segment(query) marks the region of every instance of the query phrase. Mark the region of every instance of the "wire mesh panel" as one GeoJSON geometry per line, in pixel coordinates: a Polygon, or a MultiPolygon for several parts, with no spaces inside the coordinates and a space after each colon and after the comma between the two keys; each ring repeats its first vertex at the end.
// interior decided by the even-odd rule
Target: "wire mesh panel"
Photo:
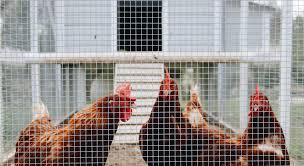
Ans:
{"type": "Polygon", "coordinates": [[[137,165],[195,165],[199,166],[212,165],[226,166],[291,165],[304,165],[304,110],[304,0],[298,0],[51,0],[1,0],[0,6],[0,165],[137,165]]]}

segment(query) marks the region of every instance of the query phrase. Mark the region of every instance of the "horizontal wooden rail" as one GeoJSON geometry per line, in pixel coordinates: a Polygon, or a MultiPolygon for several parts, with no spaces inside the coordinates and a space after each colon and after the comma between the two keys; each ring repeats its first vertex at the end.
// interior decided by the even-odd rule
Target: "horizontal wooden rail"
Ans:
{"type": "Polygon", "coordinates": [[[185,62],[243,62],[247,63],[254,62],[279,62],[281,53],[278,51],[274,52],[270,51],[266,52],[116,52],[94,53],[45,53],[15,52],[11,51],[7,52],[4,51],[0,52],[0,62],[5,63],[61,63],[59,64],[68,63],[97,63],[95,62],[104,63],[152,63],[185,62]]]}

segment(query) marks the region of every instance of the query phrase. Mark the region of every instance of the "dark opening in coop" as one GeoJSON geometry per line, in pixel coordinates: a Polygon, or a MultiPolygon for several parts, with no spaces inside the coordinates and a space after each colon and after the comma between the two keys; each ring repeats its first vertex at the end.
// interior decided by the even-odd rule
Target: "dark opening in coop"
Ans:
{"type": "Polygon", "coordinates": [[[117,14],[118,26],[118,50],[123,51],[162,51],[162,1],[127,1],[123,0],[118,2],[117,14]]]}

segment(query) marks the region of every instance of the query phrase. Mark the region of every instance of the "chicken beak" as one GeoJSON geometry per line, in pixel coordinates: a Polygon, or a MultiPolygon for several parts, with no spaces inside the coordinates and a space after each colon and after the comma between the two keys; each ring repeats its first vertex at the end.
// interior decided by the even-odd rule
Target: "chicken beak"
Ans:
{"type": "Polygon", "coordinates": [[[136,107],[136,102],[135,104],[136,99],[137,98],[133,97],[131,99],[131,109],[135,109],[136,107]]]}
{"type": "Polygon", "coordinates": [[[131,108],[127,108],[123,110],[124,111],[120,113],[120,118],[122,122],[126,122],[131,118],[133,110],[131,108]]]}
{"type": "Polygon", "coordinates": [[[130,84],[131,83],[126,83],[121,85],[116,88],[116,94],[119,95],[120,98],[118,103],[120,107],[121,107],[119,111],[120,111],[120,117],[121,121],[126,122],[131,118],[133,110],[133,108],[132,108],[135,104],[136,99],[135,97],[131,97],[131,92],[132,88],[130,84]]]}
{"type": "Polygon", "coordinates": [[[124,103],[122,107],[123,107],[120,111],[120,118],[122,122],[126,122],[131,118],[134,108],[133,108],[135,104],[135,100],[137,99],[134,98],[130,98],[130,101],[124,103]]]}

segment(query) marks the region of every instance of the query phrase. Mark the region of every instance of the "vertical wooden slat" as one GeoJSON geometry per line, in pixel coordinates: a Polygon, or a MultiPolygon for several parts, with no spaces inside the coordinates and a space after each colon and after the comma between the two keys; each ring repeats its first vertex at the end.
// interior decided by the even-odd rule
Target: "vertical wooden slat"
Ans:
{"type": "Polygon", "coordinates": [[[41,91],[40,87],[41,89],[40,80],[40,65],[38,64],[32,64],[31,67],[31,78],[32,94],[32,103],[33,105],[39,103],[41,100],[41,91]]]}
{"type": "MultiPolygon", "coordinates": [[[[64,38],[65,28],[64,29],[65,17],[64,13],[65,11],[64,4],[64,0],[55,0],[54,3],[54,15],[51,15],[55,17],[54,19],[53,17],[55,25],[51,25],[54,29],[55,33],[55,52],[60,53],[64,52],[64,48],[65,44],[64,38]]],[[[60,119],[60,115],[63,109],[62,106],[63,106],[62,101],[63,98],[61,97],[63,94],[63,90],[62,69],[60,64],[56,64],[55,67],[56,88],[55,92],[56,96],[56,116],[59,116],[55,119],[60,119]]],[[[50,1],[49,3],[49,7],[51,5],[50,1]]],[[[66,103],[69,104],[71,103],[66,103]]]]}
{"type": "Polygon", "coordinates": [[[161,17],[162,21],[162,51],[165,52],[169,51],[168,45],[169,39],[169,15],[168,4],[168,0],[162,0],[162,19],[161,17]]]}
{"type": "MultiPolygon", "coordinates": [[[[223,1],[221,0],[216,0],[212,3],[214,3],[214,33],[213,38],[214,42],[213,49],[215,52],[220,52],[222,49],[222,29],[223,5],[223,1]]],[[[217,67],[217,87],[218,107],[218,112],[221,119],[224,113],[224,104],[222,103],[224,99],[223,95],[224,95],[223,87],[224,85],[223,80],[224,82],[223,75],[223,64],[219,63],[217,67]]]]}
{"type": "Polygon", "coordinates": [[[222,119],[225,113],[225,106],[224,101],[225,103],[224,94],[225,94],[224,87],[224,83],[225,85],[224,80],[225,80],[224,77],[223,68],[224,68],[223,64],[219,63],[217,67],[217,87],[218,107],[219,118],[222,119]]]}
{"type": "Polygon", "coordinates": [[[289,0],[282,0],[281,27],[281,55],[280,70],[281,68],[280,77],[280,121],[285,135],[287,147],[290,143],[290,118],[291,96],[291,78],[292,56],[292,36],[293,24],[292,26],[293,20],[293,1],[289,0]]]}
{"type": "Polygon", "coordinates": [[[63,110],[62,106],[62,102],[63,90],[62,92],[63,87],[61,86],[63,86],[62,81],[62,76],[61,65],[59,64],[55,64],[55,82],[56,88],[55,86],[56,102],[56,109],[55,107],[56,113],[56,120],[60,120],[62,119],[61,115],[62,117],[62,110],[63,110]]]}
{"type": "Polygon", "coordinates": [[[55,28],[55,42],[56,48],[55,46],[56,52],[60,53],[64,52],[64,48],[65,44],[64,41],[65,27],[64,29],[65,21],[65,17],[64,13],[65,11],[64,4],[64,0],[55,0],[54,3],[54,11],[55,21],[55,25],[52,26],[55,28]]]}
{"type": "Polygon", "coordinates": [[[214,3],[214,35],[214,51],[218,52],[222,50],[222,28],[223,20],[222,22],[223,16],[223,1],[221,0],[215,0],[214,3]]]}
{"type": "MultiPolygon", "coordinates": [[[[39,51],[39,45],[38,38],[39,40],[38,33],[38,1],[36,0],[31,0],[30,3],[30,26],[31,38],[30,43],[31,41],[31,52],[36,53],[40,52],[39,51]]],[[[40,79],[40,65],[38,64],[32,64],[31,67],[31,73],[32,93],[32,103],[33,105],[41,101],[40,79]]]]}
{"type": "Polygon", "coordinates": [[[71,90],[70,75],[70,69],[68,65],[65,68],[65,96],[64,94],[65,98],[65,113],[68,114],[72,111],[70,107],[71,102],[70,101],[71,95],[70,88],[71,90]]]}
{"type": "MultiPolygon", "coordinates": [[[[240,63],[240,129],[241,131],[245,129],[248,119],[248,69],[248,64],[246,63],[240,63]]],[[[244,0],[240,1],[240,9],[241,7],[240,14],[240,33],[239,37],[240,43],[240,50],[238,51],[245,52],[243,56],[247,56],[246,53],[248,50],[248,18],[249,4],[248,0],[244,0]]]]}
{"type": "Polygon", "coordinates": [[[112,2],[112,8],[111,12],[112,16],[112,39],[111,37],[112,41],[112,50],[113,52],[117,51],[117,1],[115,0],[113,1],[112,2]]]}
{"type": "Polygon", "coordinates": [[[84,69],[79,65],[76,65],[78,66],[74,69],[72,70],[74,71],[73,74],[73,97],[75,100],[75,106],[77,106],[73,109],[77,110],[81,110],[86,104],[86,74],[84,69]]]}

